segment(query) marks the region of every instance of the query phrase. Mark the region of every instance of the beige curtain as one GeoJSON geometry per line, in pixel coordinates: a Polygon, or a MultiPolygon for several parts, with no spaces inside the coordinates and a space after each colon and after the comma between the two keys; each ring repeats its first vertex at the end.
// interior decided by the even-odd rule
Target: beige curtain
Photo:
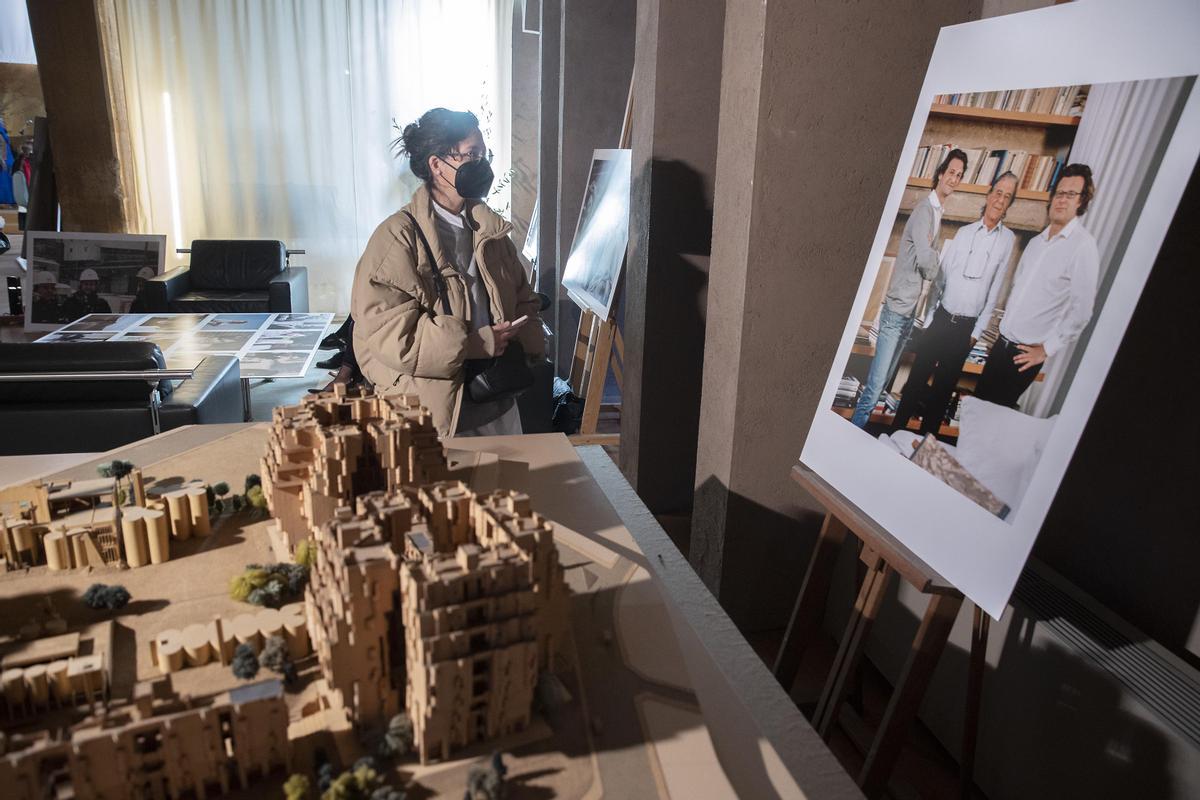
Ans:
{"type": "MultiPolygon", "coordinates": [[[[116,0],[118,35],[133,144],[139,231],[168,235],[168,268],[187,262],[173,251],[199,238],[271,238],[307,252],[292,263],[308,267],[312,310],[347,311],[354,265],[376,225],[406,202],[418,180],[390,153],[393,117],[401,126],[434,105],[476,111],[496,157],[494,168],[501,177],[510,164],[510,55],[512,0],[157,0],[116,0]]],[[[508,202],[503,191],[489,201],[502,209],[508,202]]]]}

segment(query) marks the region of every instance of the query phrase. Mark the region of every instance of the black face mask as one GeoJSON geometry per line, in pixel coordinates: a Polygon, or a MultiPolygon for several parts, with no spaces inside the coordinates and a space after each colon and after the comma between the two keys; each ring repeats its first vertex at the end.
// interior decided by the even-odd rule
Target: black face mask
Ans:
{"type": "Polygon", "coordinates": [[[448,162],[443,162],[456,171],[454,186],[457,193],[465,199],[482,199],[487,195],[491,188],[494,178],[494,174],[489,162],[483,159],[469,161],[456,168],[448,162]]]}

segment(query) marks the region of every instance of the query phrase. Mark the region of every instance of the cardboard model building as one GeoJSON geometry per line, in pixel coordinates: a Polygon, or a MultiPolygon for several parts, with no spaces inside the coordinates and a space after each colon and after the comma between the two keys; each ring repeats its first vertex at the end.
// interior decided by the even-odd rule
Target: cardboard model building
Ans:
{"type": "Polygon", "coordinates": [[[446,458],[428,413],[413,396],[381,396],[338,387],[331,393],[307,399],[298,407],[277,408],[262,471],[264,489],[277,523],[277,543],[290,549],[310,537],[317,548],[307,591],[309,632],[334,706],[342,707],[359,732],[382,731],[394,714],[407,709],[421,761],[447,757],[454,749],[521,729],[529,722],[538,672],[551,668],[565,641],[568,595],[549,522],[531,510],[528,495],[503,490],[479,497],[460,481],[446,481],[446,458]]]}
{"type": "Polygon", "coordinates": [[[124,565],[135,568],[170,560],[170,539],[182,540],[211,534],[207,484],[193,483],[148,498],[141,471],[135,469],[130,476],[132,496],[128,505],[119,502],[118,487],[111,478],[50,484],[36,481],[0,491],[0,562],[4,569],[45,565],[52,571],[124,565]]]}
{"type": "MultiPolygon", "coordinates": [[[[0,783],[7,798],[72,797],[82,800],[119,797],[220,797],[271,773],[291,768],[287,735],[288,713],[281,682],[273,679],[238,687],[198,704],[174,693],[168,678],[136,684],[131,702],[104,708],[67,728],[5,736],[0,764],[0,783]]],[[[56,702],[72,703],[82,699],[70,693],[59,695],[52,689],[56,702]]]]}

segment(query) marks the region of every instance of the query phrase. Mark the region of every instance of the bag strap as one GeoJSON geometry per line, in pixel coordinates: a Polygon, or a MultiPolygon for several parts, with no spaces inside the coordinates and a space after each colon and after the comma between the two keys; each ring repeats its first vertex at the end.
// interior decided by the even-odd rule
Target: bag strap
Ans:
{"type": "Polygon", "coordinates": [[[452,317],[452,313],[443,276],[441,274],[440,267],[433,253],[428,240],[414,216],[409,211],[403,211],[413,224],[415,231],[423,246],[430,263],[437,292],[445,315],[452,317]]]}

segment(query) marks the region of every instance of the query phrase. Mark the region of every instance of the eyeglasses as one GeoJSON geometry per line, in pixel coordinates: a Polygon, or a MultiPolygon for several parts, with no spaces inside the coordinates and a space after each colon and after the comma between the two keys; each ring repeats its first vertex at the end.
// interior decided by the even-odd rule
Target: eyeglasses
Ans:
{"type": "Polygon", "coordinates": [[[465,153],[449,152],[443,155],[444,158],[451,158],[461,163],[462,162],[468,160],[473,162],[483,160],[491,163],[493,159],[493,152],[489,149],[485,151],[477,150],[471,150],[465,153]]]}
{"type": "Polygon", "coordinates": [[[1071,190],[1069,191],[1056,191],[1054,197],[1062,197],[1068,199],[1068,200],[1078,198],[1082,196],[1083,192],[1071,190]]]}

